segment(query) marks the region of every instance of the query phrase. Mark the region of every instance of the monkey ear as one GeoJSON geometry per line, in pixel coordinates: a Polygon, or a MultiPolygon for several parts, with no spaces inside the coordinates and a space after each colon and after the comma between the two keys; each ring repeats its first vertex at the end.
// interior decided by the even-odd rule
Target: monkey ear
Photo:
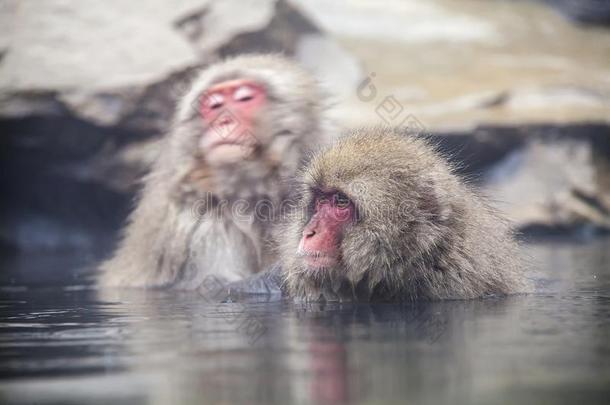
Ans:
{"type": "Polygon", "coordinates": [[[435,187],[436,200],[437,210],[437,216],[438,220],[444,222],[450,219],[453,213],[453,208],[450,202],[452,199],[448,192],[442,187],[435,187]]]}
{"type": "Polygon", "coordinates": [[[424,194],[426,199],[424,202],[424,208],[437,222],[444,222],[450,219],[453,213],[453,208],[449,201],[453,198],[445,188],[439,185],[432,184],[424,194]]]}
{"type": "Polygon", "coordinates": [[[439,219],[440,220],[444,222],[449,220],[451,218],[453,211],[453,209],[450,204],[445,201],[441,201],[439,205],[439,211],[438,215],[439,219]]]}

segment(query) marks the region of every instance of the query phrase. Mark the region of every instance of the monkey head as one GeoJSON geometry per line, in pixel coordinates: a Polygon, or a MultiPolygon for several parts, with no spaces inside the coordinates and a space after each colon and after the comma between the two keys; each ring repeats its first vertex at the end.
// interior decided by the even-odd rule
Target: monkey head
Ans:
{"type": "Polygon", "coordinates": [[[292,175],[308,150],[319,143],[319,137],[325,124],[322,112],[323,96],[315,79],[295,63],[279,55],[241,55],[209,66],[195,79],[189,91],[179,104],[169,145],[174,155],[173,163],[180,160],[187,160],[192,168],[209,172],[240,172],[250,176],[266,176],[269,170],[278,169],[292,175]]]}
{"type": "MultiPolygon", "coordinates": [[[[341,139],[333,146],[316,155],[302,172],[300,189],[297,194],[298,208],[286,222],[280,237],[282,262],[285,282],[292,296],[308,300],[368,300],[377,298],[394,299],[399,296],[405,299],[422,297],[439,298],[445,290],[457,297],[477,288],[492,290],[493,279],[485,280],[477,266],[497,266],[501,264],[503,252],[511,249],[513,243],[508,236],[505,242],[505,224],[500,220],[495,220],[488,208],[452,173],[449,165],[424,140],[404,135],[393,129],[374,128],[360,130],[341,139]],[[479,239],[486,239],[491,252],[487,254],[483,244],[479,253],[474,251],[479,239]]],[[[501,289],[505,280],[498,276],[501,289]]]]}

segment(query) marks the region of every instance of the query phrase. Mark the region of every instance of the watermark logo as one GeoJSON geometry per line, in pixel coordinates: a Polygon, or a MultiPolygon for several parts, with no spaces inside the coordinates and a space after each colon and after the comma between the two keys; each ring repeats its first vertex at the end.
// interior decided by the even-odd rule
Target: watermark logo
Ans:
{"type": "Polygon", "coordinates": [[[207,275],[204,279],[201,285],[200,292],[205,302],[214,305],[214,312],[221,315],[227,324],[235,328],[235,330],[245,335],[249,344],[253,345],[266,333],[267,328],[259,317],[247,311],[247,307],[240,303],[226,303],[221,301],[227,298],[228,287],[221,279],[213,275],[207,275]]]}
{"type": "Polygon", "coordinates": [[[359,100],[366,103],[375,102],[376,104],[374,111],[379,118],[387,125],[402,127],[410,134],[415,135],[421,135],[425,133],[425,127],[414,115],[409,113],[393,94],[385,95],[379,102],[378,100],[381,96],[377,97],[379,93],[377,88],[374,83],[374,80],[377,75],[375,72],[371,72],[358,86],[356,92],[359,100]]]}

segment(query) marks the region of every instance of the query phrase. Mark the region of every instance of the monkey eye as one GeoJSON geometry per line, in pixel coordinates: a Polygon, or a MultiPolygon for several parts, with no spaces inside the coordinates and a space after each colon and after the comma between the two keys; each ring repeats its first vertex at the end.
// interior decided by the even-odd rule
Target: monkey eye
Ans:
{"type": "Polygon", "coordinates": [[[322,195],[318,197],[317,202],[319,204],[327,204],[329,201],[327,197],[323,195],[322,195]]]}
{"type": "Polygon", "coordinates": [[[210,108],[211,109],[216,109],[222,106],[224,102],[224,99],[222,95],[215,93],[212,94],[208,96],[207,96],[204,102],[206,107],[210,108]]]}
{"type": "Polygon", "coordinates": [[[234,94],[234,100],[237,101],[246,101],[250,100],[254,98],[255,93],[254,89],[250,86],[246,85],[243,85],[238,87],[234,94]]]}
{"type": "Polygon", "coordinates": [[[334,200],[334,205],[339,208],[341,209],[345,209],[349,206],[351,201],[350,200],[347,196],[341,193],[338,193],[333,196],[334,200]]]}

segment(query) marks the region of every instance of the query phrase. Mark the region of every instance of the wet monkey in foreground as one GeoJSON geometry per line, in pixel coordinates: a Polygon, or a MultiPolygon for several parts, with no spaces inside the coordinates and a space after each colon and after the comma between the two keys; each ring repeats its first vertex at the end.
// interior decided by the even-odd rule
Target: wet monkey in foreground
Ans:
{"type": "Polygon", "coordinates": [[[316,155],[302,172],[300,189],[297,194],[298,207],[281,230],[280,264],[270,271],[230,285],[230,293],[281,293],[300,300],[313,301],[347,301],[464,299],[524,292],[529,290],[522,271],[517,245],[506,221],[466,184],[453,174],[451,166],[423,139],[400,134],[398,130],[383,128],[358,130],[339,140],[336,144],[316,155]]]}
{"type": "Polygon", "coordinates": [[[124,236],[113,257],[101,265],[98,283],[103,286],[198,288],[207,275],[214,275],[225,281],[234,281],[254,273],[276,259],[268,243],[270,226],[268,212],[254,212],[258,203],[266,201],[265,209],[276,208],[287,195],[287,186],[284,178],[292,176],[303,162],[310,148],[319,146],[326,132],[321,91],[314,79],[294,63],[280,56],[270,55],[242,55],[213,65],[202,71],[178,106],[171,131],[164,137],[161,152],[150,173],[145,179],[138,203],[124,232],[124,236]]]}

